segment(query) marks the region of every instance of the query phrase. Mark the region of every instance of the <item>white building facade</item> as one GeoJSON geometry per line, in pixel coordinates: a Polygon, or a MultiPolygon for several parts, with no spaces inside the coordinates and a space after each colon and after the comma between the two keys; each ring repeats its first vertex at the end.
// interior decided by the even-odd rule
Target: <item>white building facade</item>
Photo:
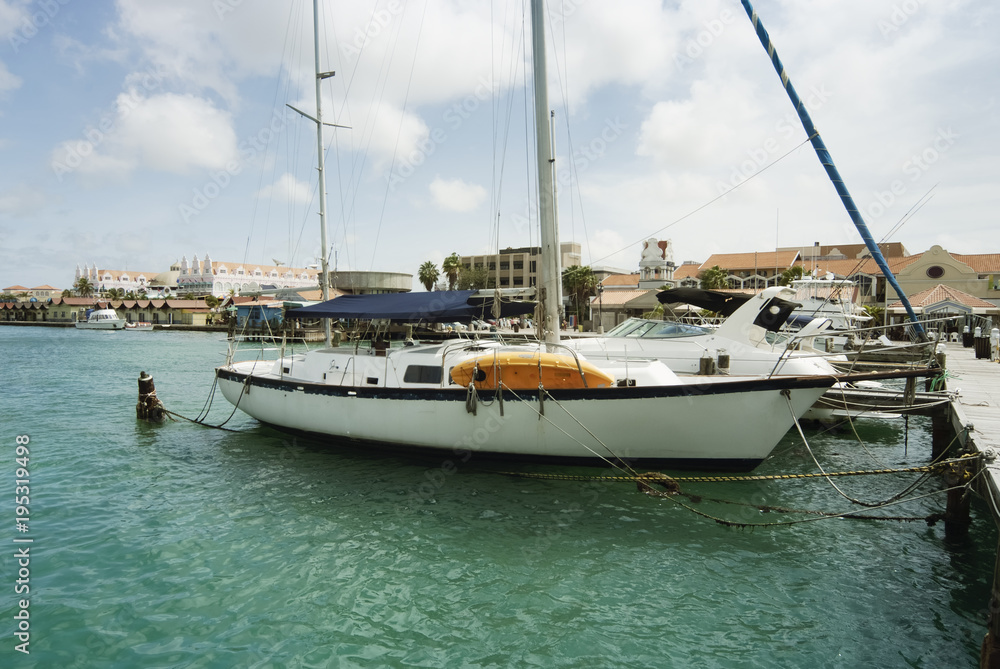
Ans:
{"type": "Polygon", "coordinates": [[[264,290],[286,288],[317,288],[319,271],[312,268],[293,268],[284,266],[244,263],[215,262],[206,253],[203,261],[196,254],[190,263],[184,255],[180,262],[171,267],[171,271],[177,271],[177,293],[211,294],[217,297],[222,297],[232,294],[241,294],[256,293],[264,290]]]}

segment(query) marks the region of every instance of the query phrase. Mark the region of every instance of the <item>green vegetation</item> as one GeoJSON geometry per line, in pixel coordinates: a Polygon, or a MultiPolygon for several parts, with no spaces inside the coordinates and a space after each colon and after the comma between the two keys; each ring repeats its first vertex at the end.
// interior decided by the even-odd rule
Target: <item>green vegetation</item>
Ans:
{"type": "Polygon", "coordinates": [[[562,280],[563,288],[571,297],[573,310],[577,317],[578,322],[582,321],[587,311],[586,307],[589,303],[588,298],[595,294],[599,281],[589,266],[574,265],[563,269],[562,280]]]}
{"type": "Polygon", "coordinates": [[[428,292],[432,291],[440,275],[438,268],[432,261],[425,261],[420,267],[418,271],[418,280],[428,292]]]}
{"type": "Polygon", "coordinates": [[[442,262],[442,270],[448,278],[449,290],[455,290],[460,270],[462,266],[458,254],[454,252],[442,262]]]}
{"type": "Polygon", "coordinates": [[[490,276],[488,268],[484,265],[479,265],[468,269],[464,267],[460,269],[456,285],[458,290],[479,290],[489,288],[494,288],[496,284],[496,279],[490,276]]]}
{"type": "Polygon", "coordinates": [[[793,280],[801,279],[804,273],[804,269],[802,265],[793,265],[793,266],[783,271],[778,280],[778,285],[783,286],[789,286],[793,280]]]}
{"type": "Polygon", "coordinates": [[[730,287],[727,279],[728,273],[719,266],[716,265],[701,272],[699,276],[700,282],[701,289],[727,289],[730,287]]]}

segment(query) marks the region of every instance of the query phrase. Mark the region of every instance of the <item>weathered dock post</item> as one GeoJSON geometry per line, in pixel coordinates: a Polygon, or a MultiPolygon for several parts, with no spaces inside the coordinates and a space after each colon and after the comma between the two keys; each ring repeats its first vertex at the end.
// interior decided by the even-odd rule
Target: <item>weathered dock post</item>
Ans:
{"type": "Polygon", "coordinates": [[[970,494],[966,485],[972,478],[972,462],[957,462],[948,467],[944,475],[945,482],[949,489],[947,495],[947,503],[945,515],[945,536],[950,539],[962,539],[967,537],[971,522],[970,513],[970,494]]]}
{"type": "Polygon", "coordinates": [[[165,409],[162,403],[157,397],[153,379],[153,377],[141,370],[138,382],[138,401],[136,407],[137,419],[144,420],[150,422],[159,423],[164,421],[166,416],[165,409]]]}

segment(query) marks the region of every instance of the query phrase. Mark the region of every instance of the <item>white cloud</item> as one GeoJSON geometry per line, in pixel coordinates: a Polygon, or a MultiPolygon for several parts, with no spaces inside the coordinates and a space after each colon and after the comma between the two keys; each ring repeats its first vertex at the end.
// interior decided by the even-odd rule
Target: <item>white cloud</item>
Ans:
{"type": "Polygon", "coordinates": [[[288,202],[302,204],[307,204],[312,200],[315,190],[313,186],[297,179],[291,174],[285,173],[272,184],[262,189],[260,193],[260,197],[279,199],[288,202]]]}
{"type": "Polygon", "coordinates": [[[24,5],[12,3],[7,0],[0,0],[0,36],[5,38],[12,35],[19,29],[23,27],[29,16],[24,5]]]}
{"type": "Polygon", "coordinates": [[[15,216],[23,216],[32,214],[42,210],[47,205],[47,199],[42,191],[23,184],[18,187],[0,194],[0,215],[15,216]]]}
{"type": "Polygon", "coordinates": [[[463,212],[471,212],[486,200],[487,192],[484,187],[474,184],[468,184],[460,179],[445,180],[437,176],[430,185],[429,189],[436,205],[440,208],[448,211],[463,212]]]}
{"type": "Polygon", "coordinates": [[[116,112],[85,131],[82,139],[62,143],[53,153],[52,164],[58,176],[74,171],[93,177],[109,176],[119,178],[140,167],[172,173],[184,173],[197,169],[223,169],[239,157],[236,137],[229,113],[215,108],[210,101],[189,95],[163,94],[146,97],[134,91],[120,94],[116,102],[116,112]]]}
{"type": "Polygon", "coordinates": [[[0,92],[3,92],[15,89],[21,86],[22,80],[18,77],[10,72],[7,67],[3,62],[0,62],[0,92]]]}

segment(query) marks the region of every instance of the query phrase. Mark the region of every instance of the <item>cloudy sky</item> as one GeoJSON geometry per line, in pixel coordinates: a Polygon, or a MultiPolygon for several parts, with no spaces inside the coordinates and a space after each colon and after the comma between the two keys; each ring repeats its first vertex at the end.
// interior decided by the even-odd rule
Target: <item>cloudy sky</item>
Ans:
{"type": "MultiPolygon", "coordinates": [[[[186,255],[232,262],[313,264],[320,254],[314,126],[284,105],[315,113],[311,4],[301,0],[0,0],[0,284],[70,286],[76,264],[159,272],[186,255]]],[[[713,252],[741,252],[795,245],[854,243],[861,241],[821,167],[738,0],[564,0],[549,3],[550,106],[554,108],[561,238],[582,243],[584,262],[634,270],[645,238],[672,239],[676,261],[704,260],[713,252]]],[[[533,159],[529,158],[525,10],[520,0],[490,3],[479,0],[328,0],[321,9],[322,70],[337,72],[323,83],[324,120],[351,127],[326,133],[330,258],[337,268],[415,273],[423,261],[536,243],[533,159]]],[[[757,0],[755,6],[875,237],[901,241],[913,253],[937,244],[957,253],[1000,252],[997,219],[1000,208],[1000,6],[985,0],[757,0]]]]}

